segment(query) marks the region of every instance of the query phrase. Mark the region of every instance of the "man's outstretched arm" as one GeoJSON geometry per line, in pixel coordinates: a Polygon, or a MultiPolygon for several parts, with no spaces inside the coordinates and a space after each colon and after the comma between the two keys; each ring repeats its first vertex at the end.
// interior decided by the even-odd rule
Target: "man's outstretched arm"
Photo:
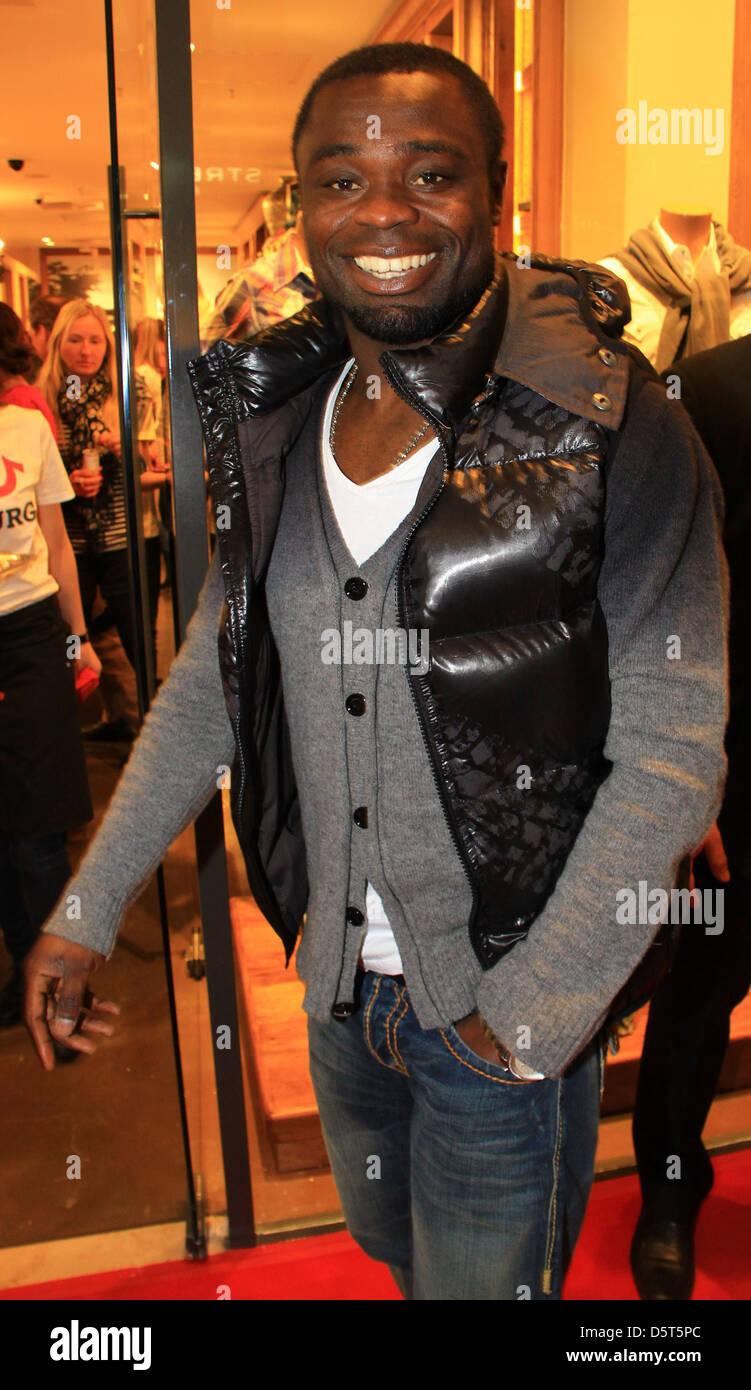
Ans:
{"type": "Polygon", "coordinates": [[[513,1054],[519,1037],[532,1040],[518,1057],[548,1076],[560,1074],[602,1024],[610,1003],[638,964],[659,928],[647,921],[625,926],[617,921],[618,892],[626,888],[638,897],[640,880],[651,889],[671,890],[680,861],[700,843],[719,808],[725,767],[723,736],[726,717],[725,665],[727,578],[720,537],[722,499],[718,479],[681,404],[667,401],[663,386],[650,383],[643,388],[619,444],[607,482],[604,554],[598,593],[608,626],[612,711],[605,753],[614,766],[598,793],[551,896],[526,937],[481,978],[477,1009],[513,1054]]]}
{"type": "Polygon", "coordinates": [[[221,569],[215,555],[182,646],[146,720],[100,826],[78,870],[69,882],[26,961],[26,1020],[44,1065],[52,1067],[52,1049],[45,1020],[45,995],[54,980],[59,980],[54,1036],[84,1051],[94,1050],[86,1041],[86,1033],[109,1032],[111,1028],[90,1018],[79,1033],[69,1036],[82,1006],[88,976],[112,954],[120,921],[128,904],[137,897],[177,836],[195,819],[217,789],[221,766],[232,764],[235,744],[224,698],[217,652],[218,623],[224,597],[221,569]]]}

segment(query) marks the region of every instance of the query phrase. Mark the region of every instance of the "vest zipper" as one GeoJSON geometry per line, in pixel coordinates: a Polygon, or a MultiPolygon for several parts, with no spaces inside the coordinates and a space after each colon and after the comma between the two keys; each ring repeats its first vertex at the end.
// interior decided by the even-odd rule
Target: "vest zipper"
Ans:
{"type": "MultiPolygon", "coordinates": [[[[414,677],[408,674],[407,679],[418,718],[418,722],[446,823],[471,891],[472,905],[468,927],[470,939],[478,907],[477,887],[470,868],[478,870],[462,840],[441,774],[439,761],[426,724],[425,712],[414,688],[419,684],[426,705],[429,695],[426,677],[414,677]]],[[[450,469],[451,460],[444,441],[443,427],[423,406],[418,397],[402,384],[387,361],[382,363],[388,379],[395,392],[435,428],[446,469],[450,469]]],[[[439,488],[413,523],[406,538],[396,565],[395,580],[395,598],[399,625],[405,630],[405,615],[400,584],[405,556],[413,536],[438,499],[445,486],[445,481],[441,481],[439,488]]]]}
{"type": "MultiPolygon", "coordinates": [[[[287,944],[288,931],[283,921],[275,896],[268,891],[259,855],[241,842],[241,847],[249,884],[254,898],[264,915],[282,940],[288,960],[291,952],[287,944]]],[[[240,766],[240,777],[236,801],[236,815],[238,832],[242,826],[244,806],[248,784],[248,773],[241,735],[242,713],[238,699],[238,713],[232,724],[240,766]]],[[[247,668],[247,650],[245,636],[234,605],[227,604],[227,610],[231,625],[233,645],[243,668],[247,668]]],[[[234,568],[231,557],[222,547],[222,541],[218,539],[221,558],[226,558],[233,576],[233,590],[235,590],[234,577],[234,568]]],[[[225,401],[228,416],[232,418],[233,401],[225,401]]],[[[222,395],[226,394],[223,386],[222,395]]],[[[250,516],[248,522],[250,528],[250,516]]]]}

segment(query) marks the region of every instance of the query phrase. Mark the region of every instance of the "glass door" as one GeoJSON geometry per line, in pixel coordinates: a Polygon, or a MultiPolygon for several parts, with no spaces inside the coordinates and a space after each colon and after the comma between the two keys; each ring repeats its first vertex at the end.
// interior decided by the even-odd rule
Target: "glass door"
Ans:
{"type": "MultiPolygon", "coordinates": [[[[190,71],[191,49],[187,5],[175,0],[153,6],[145,0],[114,5],[104,0],[108,33],[111,163],[110,174],[117,317],[122,369],[123,436],[129,437],[132,565],[145,579],[136,598],[142,670],[142,705],[146,708],[184,634],[208,566],[207,496],[200,429],[186,370],[187,360],[199,351],[198,331],[190,71]]],[[[227,1211],[227,1242],[239,1246],[254,1241],[243,1089],[228,908],[219,776],[215,799],[168,853],[157,879],[187,1176],[188,1251],[203,1254],[206,1214],[227,1211]],[[227,1031],[235,1046],[220,1046],[227,1031]],[[191,890],[186,898],[186,868],[191,890]]]]}
{"type": "MultiPolygon", "coordinates": [[[[18,152],[16,182],[3,192],[0,233],[12,275],[2,278],[3,295],[30,333],[40,371],[54,353],[55,379],[40,379],[57,423],[61,457],[69,473],[88,458],[111,498],[95,541],[74,545],[88,628],[103,668],[99,689],[80,706],[81,731],[94,817],[68,834],[67,853],[75,873],[119,783],[144,713],[174,654],[170,441],[160,367],[160,321],[164,319],[153,6],[123,1],[105,10],[102,0],[81,0],[73,26],[67,9],[51,0],[14,8],[4,18],[2,73],[10,147],[18,152]],[[92,344],[96,359],[78,366],[71,355],[81,336],[92,344]],[[96,426],[82,408],[96,391],[99,407],[96,426]]],[[[196,1177],[202,1170],[200,1139],[210,1125],[200,1112],[191,1117],[193,1157],[186,1162],[185,1104],[174,1051],[175,995],[171,957],[194,990],[182,952],[191,945],[191,909],[185,887],[195,869],[195,848],[190,835],[177,844],[172,867],[152,880],[125,916],[112,956],[97,979],[97,990],[118,1001],[122,1010],[113,1039],[102,1040],[94,1056],[58,1063],[52,1076],[42,1071],[20,1022],[0,1029],[0,1054],[8,1125],[0,1154],[0,1243],[7,1247],[155,1224],[186,1222],[190,1247],[200,1252],[202,1235],[196,1177]],[[176,903],[168,925],[165,899],[176,903]]],[[[0,983],[5,981],[9,958],[0,947],[0,983]]]]}

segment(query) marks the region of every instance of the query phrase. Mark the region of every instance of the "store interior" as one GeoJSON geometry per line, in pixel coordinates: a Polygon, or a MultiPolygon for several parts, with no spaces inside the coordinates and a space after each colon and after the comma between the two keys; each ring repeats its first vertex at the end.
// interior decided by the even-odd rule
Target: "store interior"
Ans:
{"type": "MultiPolygon", "coordinates": [[[[296,213],[290,134],[297,107],[316,74],[338,54],[368,42],[414,40],[446,48],[475,66],[495,92],[506,123],[509,176],[497,247],[592,261],[611,255],[663,208],[706,209],[744,246],[751,246],[751,191],[743,174],[751,101],[742,63],[751,61],[751,23],[740,0],[715,0],[710,44],[702,40],[707,8],[698,0],[610,0],[605,6],[592,0],[386,0],[362,7],[330,0],[313,7],[301,0],[261,6],[246,0],[192,0],[189,6],[194,154],[195,312],[202,346],[226,282],[260,254],[268,236],[293,226],[296,213]],[[721,147],[713,126],[713,147],[616,139],[617,114],[625,108],[686,106],[725,113],[721,147]]],[[[253,1212],[246,1243],[340,1231],[342,1220],[308,1074],[303,985],[248,891],[225,788],[217,783],[223,809],[224,845],[245,1120],[229,1138],[220,1103],[204,945],[211,923],[200,897],[196,838],[190,829],[177,838],[163,865],[164,905],[154,879],[128,913],[102,983],[123,1010],[115,1032],[91,1057],[43,1073],[24,1027],[0,1029],[5,1121],[0,1158],[0,1288],[182,1256],[186,1239],[186,1169],[190,1169],[199,1225],[211,1251],[244,1241],[228,1227],[227,1153],[244,1144],[253,1212]],[[177,1079],[167,971],[174,984],[182,1080],[177,1079]],[[81,1155],[83,1182],[65,1179],[69,1155],[81,1155]],[[182,1088],[190,1153],[187,1165],[180,1107],[182,1088]]],[[[0,297],[29,325],[36,296],[85,297],[116,319],[116,280],[108,174],[114,114],[122,195],[128,210],[125,256],[127,336],[132,351],[139,323],[166,318],[156,31],[153,0],[117,0],[112,14],[116,104],[111,110],[103,0],[78,0],[76,16],[59,0],[16,0],[0,5],[3,35],[0,171],[0,297]]],[[[141,687],[104,612],[98,646],[120,717],[134,730],[155,687],[167,678],[177,643],[175,557],[183,544],[180,517],[163,508],[156,660],[152,690],[141,687]]],[[[624,1023],[618,1051],[608,1057],[596,1170],[598,1182],[635,1172],[631,1124],[646,1010],[624,1023]]],[[[751,1143],[751,1002],[748,997],[733,1013],[729,1048],[704,1138],[713,1153],[731,1152],[751,1143]]],[[[128,740],[85,743],[95,818],[70,837],[72,865],[83,857],[133,746],[128,740]]],[[[174,475],[203,465],[170,449],[170,361],[164,387],[165,451],[174,475]]],[[[106,715],[107,691],[81,705],[81,727],[91,729],[106,715]]],[[[205,560],[212,540],[208,507],[205,560]]]]}

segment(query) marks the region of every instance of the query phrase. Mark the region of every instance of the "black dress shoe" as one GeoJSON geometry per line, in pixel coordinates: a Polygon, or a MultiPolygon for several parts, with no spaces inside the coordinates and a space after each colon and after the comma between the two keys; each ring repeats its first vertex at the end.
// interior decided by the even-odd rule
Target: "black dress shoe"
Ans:
{"type": "Polygon", "coordinates": [[[641,1300],[690,1300],[693,1289],[695,1274],[694,1258],[693,1221],[680,1221],[646,1213],[642,1210],[635,1230],[630,1253],[631,1269],[641,1300]]]}

